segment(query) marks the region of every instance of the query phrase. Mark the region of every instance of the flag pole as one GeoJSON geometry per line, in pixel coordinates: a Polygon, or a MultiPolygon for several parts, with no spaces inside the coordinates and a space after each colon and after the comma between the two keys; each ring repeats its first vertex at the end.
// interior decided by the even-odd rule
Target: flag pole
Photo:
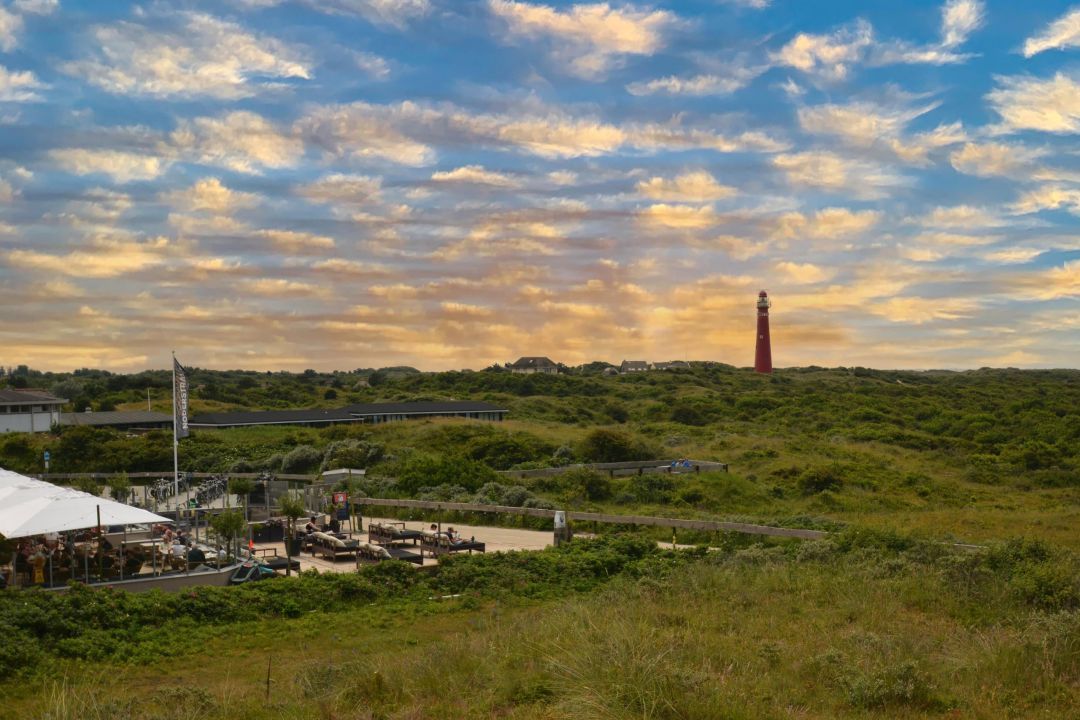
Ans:
{"type": "MultiPolygon", "coordinates": [[[[172,383],[173,417],[173,448],[174,470],[174,500],[178,503],[178,481],[179,477],[178,464],[177,414],[176,411],[176,367],[175,350],[172,353],[172,383]]],[[[176,519],[179,520],[179,515],[176,519]]]]}

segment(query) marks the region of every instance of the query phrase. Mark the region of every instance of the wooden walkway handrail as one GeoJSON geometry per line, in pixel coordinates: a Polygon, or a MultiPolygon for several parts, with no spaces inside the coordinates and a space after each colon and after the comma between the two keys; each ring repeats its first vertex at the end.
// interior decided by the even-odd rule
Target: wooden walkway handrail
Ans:
{"type": "MultiPolygon", "coordinates": [[[[790,537],[802,539],[818,539],[826,536],[827,532],[800,528],[789,528],[732,522],[628,515],[618,515],[572,511],[566,511],[567,519],[615,524],[666,527],[684,529],[731,532],[780,537],[790,537]]],[[[473,512],[484,512],[521,515],[536,517],[553,518],[556,511],[550,509],[487,505],[480,504],[381,498],[354,498],[350,501],[355,505],[366,506],[401,507],[422,509],[473,512]]]]}

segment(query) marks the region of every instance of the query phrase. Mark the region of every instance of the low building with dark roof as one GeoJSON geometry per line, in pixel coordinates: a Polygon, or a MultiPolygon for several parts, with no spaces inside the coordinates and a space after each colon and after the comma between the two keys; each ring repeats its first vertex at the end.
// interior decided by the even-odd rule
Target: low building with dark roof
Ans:
{"type": "Polygon", "coordinates": [[[623,360],[620,366],[620,373],[624,373],[645,372],[649,370],[649,365],[647,361],[623,360]]]}
{"type": "Polygon", "coordinates": [[[32,389],[0,389],[0,432],[44,432],[60,422],[61,409],[68,400],[56,397],[44,390],[32,389]]]}
{"type": "Polygon", "coordinates": [[[534,373],[558,374],[558,365],[546,357],[540,356],[534,357],[526,356],[520,358],[516,361],[508,366],[513,373],[529,374],[534,373]]]}
{"type": "Polygon", "coordinates": [[[61,426],[76,426],[109,427],[120,430],[130,430],[139,431],[143,430],[172,428],[173,418],[171,414],[151,411],[135,410],[133,411],[107,411],[72,413],[61,413],[60,422],[61,426]]]}
{"type": "Polygon", "coordinates": [[[469,401],[430,401],[425,402],[374,403],[353,405],[336,409],[310,409],[208,413],[192,417],[189,423],[190,427],[198,429],[266,425],[303,425],[318,426],[339,423],[367,423],[376,424],[402,420],[441,417],[457,417],[500,422],[508,411],[490,403],[469,401]]]}
{"type": "Polygon", "coordinates": [[[685,361],[675,361],[657,362],[653,364],[653,370],[669,370],[684,369],[688,370],[691,369],[689,363],[685,361]]]}

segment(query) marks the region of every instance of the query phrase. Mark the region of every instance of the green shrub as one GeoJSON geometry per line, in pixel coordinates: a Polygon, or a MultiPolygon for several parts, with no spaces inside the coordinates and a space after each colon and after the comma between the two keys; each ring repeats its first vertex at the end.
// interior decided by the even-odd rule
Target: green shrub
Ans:
{"type": "Polygon", "coordinates": [[[796,482],[798,488],[805,495],[819,494],[828,491],[838,491],[844,486],[844,479],[841,471],[835,466],[828,467],[814,467],[808,468],[801,473],[796,482]]]}
{"type": "Polygon", "coordinates": [[[311,445],[298,445],[283,456],[281,463],[281,472],[286,473],[293,473],[297,474],[313,472],[318,469],[323,460],[324,454],[311,445]]]}
{"type": "Polygon", "coordinates": [[[623,432],[599,428],[588,433],[583,440],[581,450],[581,457],[588,462],[619,462],[652,459],[659,456],[658,450],[642,439],[623,432]]]}

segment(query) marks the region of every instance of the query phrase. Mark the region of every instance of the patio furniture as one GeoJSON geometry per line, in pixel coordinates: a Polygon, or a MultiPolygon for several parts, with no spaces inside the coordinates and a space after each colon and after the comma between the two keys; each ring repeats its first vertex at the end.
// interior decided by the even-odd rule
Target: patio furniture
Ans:
{"type": "Polygon", "coordinates": [[[369,523],[368,528],[369,541],[389,545],[411,541],[415,545],[422,536],[421,531],[407,529],[404,522],[396,522],[384,521],[369,523]]]}

